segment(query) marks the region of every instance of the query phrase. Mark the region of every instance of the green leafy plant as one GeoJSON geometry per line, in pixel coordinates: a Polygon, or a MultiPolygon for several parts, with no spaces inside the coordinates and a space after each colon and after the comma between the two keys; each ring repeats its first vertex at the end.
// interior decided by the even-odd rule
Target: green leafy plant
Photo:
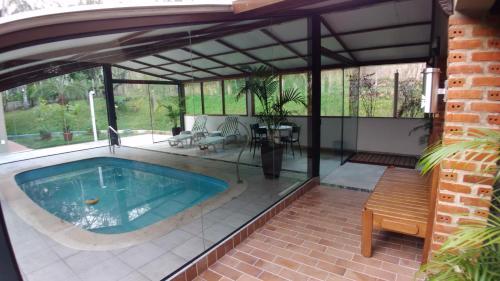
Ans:
{"type": "Polygon", "coordinates": [[[247,93],[254,95],[262,105],[262,110],[257,112],[257,116],[260,121],[264,123],[271,132],[271,136],[273,135],[272,130],[281,124],[287,122],[287,117],[292,113],[288,110],[287,110],[285,105],[292,103],[299,104],[306,107],[306,102],[300,91],[296,88],[290,88],[283,91],[281,97],[274,95],[279,88],[279,81],[278,76],[271,68],[264,66],[246,68],[250,74],[246,79],[244,84],[239,90],[236,96],[238,100],[241,98],[246,98],[247,93]]]}
{"type": "MultiPolygon", "coordinates": [[[[494,190],[489,218],[485,224],[478,223],[462,226],[458,232],[450,236],[428,264],[422,266],[420,272],[426,275],[429,280],[460,280],[489,281],[500,280],[500,208],[498,190],[494,190]]],[[[419,163],[423,173],[427,173],[447,158],[454,157],[461,152],[471,157],[484,153],[491,154],[491,157],[485,157],[484,164],[487,168],[482,172],[493,174],[493,179],[496,184],[499,177],[497,165],[489,165],[493,163],[497,164],[499,160],[500,144],[500,132],[490,129],[483,129],[473,134],[473,138],[447,145],[439,144],[429,147],[419,163]]]]}
{"type": "Polygon", "coordinates": [[[169,105],[160,105],[166,109],[166,115],[168,119],[173,125],[174,128],[178,127],[178,123],[181,112],[177,105],[175,106],[171,104],[167,104],[169,105]]]}
{"type": "Polygon", "coordinates": [[[414,78],[410,78],[399,82],[399,95],[400,105],[399,109],[397,113],[399,117],[403,117],[414,118],[418,116],[423,114],[421,107],[422,83],[418,80],[414,78]]]}

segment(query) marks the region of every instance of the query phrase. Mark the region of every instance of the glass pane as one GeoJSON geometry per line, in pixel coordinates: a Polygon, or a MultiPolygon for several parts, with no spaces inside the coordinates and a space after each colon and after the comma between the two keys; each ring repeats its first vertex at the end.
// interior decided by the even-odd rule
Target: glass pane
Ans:
{"type": "MultiPolygon", "coordinates": [[[[306,104],[308,100],[308,82],[307,73],[300,73],[294,74],[282,75],[282,97],[287,93],[285,92],[295,89],[298,93],[303,99],[306,104]]],[[[296,115],[303,116],[307,115],[307,107],[301,104],[292,102],[287,104],[283,107],[290,112],[290,115],[296,115]]]]}
{"type": "MultiPolygon", "coordinates": [[[[254,95],[253,97],[254,103],[254,112],[257,116],[258,115],[263,111],[263,106],[260,100],[254,95]]],[[[269,99],[275,99],[279,97],[279,87],[277,86],[275,91],[271,94],[269,99]]],[[[276,85],[279,85],[278,78],[276,78],[276,85]]]]}
{"type": "Polygon", "coordinates": [[[222,104],[222,92],[221,85],[220,81],[213,81],[209,82],[203,82],[203,94],[205,114],[212,115],[223,115],[222,104]]]}
{"type": "Polygon", "coordinates": [[[342,162],[344,162],[356,152],[357,150],[358,122],[359,86],[359,68],[350,68],[348,69],[344,69],[344,109],[342,121],[342,162]]]}
{"type": "Polygon", "coordinates": [[[244,79],[234,79],[232,80],[224,80],[225,107],[225,111],[226,115],[247,115],[247,104],[246,95],[241,97],[238,99],[236,95],[238,94],[239,90],[243,87],[244,83],[244,79]]]}
{"type": "Polygon", "coordinates": [[[366,67],[361,67],[360,72],[360,102],[359,115],[365,117],[393,117],[394,95],[394,69],[390,66],[368,66],[366,67]]]}
{"type": "Polygon", "coordinates": [[[336,70],[326,70],[322,71],[321,76],[322,81],[321,82],[322,87],[321,90],[321,116],[342,116],[342,84],[343,86],[342,70],[338,69],[336,70]]]}
{"type": "Polygon", "coordinates": [[[107,119],[106,106],[103,93],[102,74],[99,67],[83,71],[63,75],[18,87],[5,91],[1,93],[8,140],[13,145],[9,145],[10,152],[29,150],[97,141],[106,138],[107,119]],[[93,89],[96,94],[92,96],[95,119],[92,118],[89,94],[93,89]],[[94,132],[93,121],[95,121],[95,134],[94,132]]]}
{"type": "Polygon", "coordinates": [[[162,80],[167,81],[166,79],[162,79],[159,77],[149,75],[133,71],[130,71],[122,68],[116,67],[112,67],[112,73],[113,79],[137,80],[162,80]]]}
{"type": "Polygon", "coordinates": [[[148,144],[152,142],[152,131],[151,122],[149,92],[148,85],[144,84],[118,84],[114,86],[114,95],[117,120],[117,125],[123,144],[135,146],[143,144],[148,144]]]}
{"type": "Polygon", "coordinates": [[[186,109],[186,114],[193,115],[198,115],[202,114],[201,92],[201,87],[200,83],[186,83],[188,84],[184,84],[186,109]]]}
{"type": "Polygon", "coordinates": [[[416,64],[411,64],[397,65],[398,77],[398,102],[397,117],[404,118],[423,118],[424,114],[421,104],[423,81],[423,77],[422,73],[425,68],[425,63],[418,63],[416,64]]]}
{"type": "Polygon", "coordinates": [[[175,130],[179,131],[180,121],[179,99],[178,92],[178,86],[174,85],[162,85],[157,84],[153,85],[149,85],[151,110],[153,133],[153,142],[165,141],[175,130]]]}

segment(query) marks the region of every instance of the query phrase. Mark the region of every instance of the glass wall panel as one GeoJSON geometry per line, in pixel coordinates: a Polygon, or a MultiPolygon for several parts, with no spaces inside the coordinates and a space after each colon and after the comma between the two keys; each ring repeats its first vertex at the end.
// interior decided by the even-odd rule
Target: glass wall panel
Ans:
{"type": "Polygon", "coordinates": [[[244,84],[245,80],[243,79],[233,79],[231,80],[224,80],[225,109],[226,115],[247,115],[247,100],[246,95],[242,96],[238,98],[237,95],[244,84]]]}
{"type": "Polygon", "coordinates": [[[208,82],[203,82],[203,100],[204,104],[205,114],[212,115],[223,115],[222,104],[222,90],[220,81],[212,81],[208,82]]]}
{"type": "MultiPolygon", "coordinates": [[[[295,88],[296,93],[301,96],[305,103],[308,104],[308,92],[309,94],[308,85],[308,77],[307,73],[299,73],[295,74],[287,74],[281,76],[282,86],[282,94],[281,92],[282,97],[287,94],[291,94],[290,90],[295,88]]],[[[290,112],[290,115],[294,115],[303,116],[307,115],[307,107],[300,104],[294,103],[290,103],[285,105],[284,109],[290,112]]]]}
{"type": "Polygon", "coordinates": [[[89,142],[96,142],[107,138],[106,134],[107,122],[106,107],[103,92],[101,68],[96,68],[59,76],[7,90],[1,93],[7,136],[10,144],[8,152],[23,151],[89,142]],[[93,91],[94,95],[88,95],[93,91]]]}
{"type": "Polygon", "coordinates": [[[185,96],[186,110],[186,114],[191,115],[198,115],[202,114],[201,88],[201,84],[199,83],[186,83],[185,85],[184,83],[185,96]]]}
{"type": "Polygon", "coordinates": [[[323,70],[321,73],[322,84],[321,91],[321,116],[342,116],[342,100],[343,92],[342,86],[343,84],[342,69],[337,69],[333,70],[323,70]]]}
{"type": "Polygon", "coordinates": [[[178,85],[164,85],[156,84],[154,85],[148,85],[148,88],[150,96],[151,114],[153,134],[153,141],[156,142],[163,141],[170,137],[175,129],[180,126],[180,111],[179,104],[178,85]]]}
{"type": "MultiPolygon", "coordinates": [[[[254,112],[257,116],[258,115],[263,112],[263,105],[262,103],[256,95],[253,95],[254,108],[254,112]]],[[[274,80],[273,87],[273,92],[269,94],[269,99],[275,99],[279,98],[279,80],[276,76],[276,80],[274,80]]]]}
{"type": "Polygon", "coordinates": [[[342,123],[342,162],[347,161],[357,150],[358,123],[359,91],[359,68],[349,68],[343,70],[344,74],[343,85],[344,83],[344,103],[342,123]]]}
{"type": "Polygon", "coordinates": [[[122,141],[123,145],[137,146],[143,144],[147,144],[152,142],[152,129],[149,93],[149,85],[145,84],[114,84],[114,92],[115,106],[117,118],[117,125],[122,141]]]}
{"type": "Polygon", "coordinates": [[[423,75],[422,73],[426,66],[425,63],[418,63],[414,64],[395,65],[398,77],[398,101],[396,114],[398,118],[424,118],[424,113],[421,107],[421,101],[423,93],[423,75]]]}

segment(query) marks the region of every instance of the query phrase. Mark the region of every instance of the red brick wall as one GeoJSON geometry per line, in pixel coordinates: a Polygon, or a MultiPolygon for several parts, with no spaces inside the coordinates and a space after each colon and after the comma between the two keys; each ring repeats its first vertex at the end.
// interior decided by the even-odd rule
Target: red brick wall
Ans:
{"type": "MultiPolygon", "coordinates": [[[[476,17],[470,17],[457,12],[449,18],[449,47],[447,72],[449,89],[447,96],[443,140],[446,144],[470,137],[471,132],[478,128],[498,128],[500,121],[500,40],[499,17],[488,16],[476,17]]],[[[432,248],[437,249],[446,239],[461,224],[472,221],[484,221],[488,214],[488,209],[491,199],[492,185],[492,175],[482,173],[487,155],[473,155],[469,152],[465,152],[444,161],[441,172],[437,197],[435,222],[433,232],[433,241],[432,248]]]]}

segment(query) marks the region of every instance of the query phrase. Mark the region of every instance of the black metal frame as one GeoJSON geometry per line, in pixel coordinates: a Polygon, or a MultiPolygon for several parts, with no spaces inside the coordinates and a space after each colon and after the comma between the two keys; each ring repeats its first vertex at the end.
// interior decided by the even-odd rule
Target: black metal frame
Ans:
{"type": "Polygon", "coordinates": [[[308,177],[319,177],[320,169],[320,148],[321,126],[321,115],[320,117],[321,105],[321,17],[319,14],[308,17],[308,29],[309,37],[308,48],[309,58],[308,65],[311,70],[311,102],[308,123],[308,142],[309,146],[308,151],[308,177]]]}
{"type": "MultiPolygon", "coordinates": [[[[364,4],[345,4],[341,3],[330,6],[326,9],[314,10],[305,12],[297,11],[285,12],[279,16],[273,15],[258,14],[254,16],[247,14],[239,20],[258,18],[272,17],[273,18],[279,17],[308,16],[308,52],[309,52],[307,69],[311,70],[311,100],[310,113],[308,117],[308,126],[309,130],[308,137],[309,141],[308,156],[308,177],[318,177],[320,169],[320,154],[321,118],[320,114],[321,98],[321,55],[322,51],[321,44],[321,18],[320,13],[329,10],[353,9],[364,4]]],[[[8,251],[0,250],[0,260],[5,259],[0,268],[0,273],[6,272],[9,280],[21,281],[22,279],[10,242],[6,228],[3,214],[0,209],[0,246],[5,246],[8,251]]],[[[116,115],[113,91],[113,81],[111,69],[111,65],[107,64],[103,66],[105,97],[106,101],[108,121],[109,126],[117,129],[116,115]]],[[[185,96],[184,87],[177,81],[170,81],[162,84],[175,84],[180,85],[179,96],[185,96]]],[[[40,40],[27,43],[21,43],[9,47],[14,48],[42,42],[44,40],[40,40]]],[[[217,21],[217,15],[211,15],[210,19],[200,20],[201,23],[217,21]]],[[[53,40],[67,38],[78,37],[72,34],[54,37],[53,40]]],[[[111,132],[111,140],[113,144],[118,144],[118,136],[111,132]]],[[[201,81],[200,85],[202,98],[202,109],[204,113],[203,98],[203,86],[201,81]]],[[[118,29],[111,30],[96,33],[104,34],[117,32],[118,29]]],[[[126,67],[120,66],[121,68],[138,72],[142,70],[131,69],[126,67]]],[[[165,79],[165,77],[142,72],[143,73],[165,79]]],[[[251,97],[252,113],[253,111],[254,98],[251,97]]],[[[89,68],[88,64],[80,67],[89,68]]],[[[123,83],[125,81],[115,80],[119,83],[123,83]]],[[[155,82],[149,81],[148,84],[155,84],[155,82]]],[[[376,64],[380,62],[370,62],[370,64],[376,64]]],[[[122,32],[128,28],[121,28],[122,32]]],[[[235,20],[231,18],[225,21],[235,20]]],[[[248,114],[248,102],[246,102],[247,108],[248,114]]],[[[387,2],[391,0],[385,0],[382,2],[387,2]]],[[[414,62],[419,59],[413,59],[414,62]]],[[[76,69],[81,66],[77,65],[76,69]]],[[[226,77],[230,79],[233,77],[226,77]]]]}
{"type": "MultiPolygon", "coordinates": [[[[112,127],[116,131],[118,130],[117,126],[117,122],[114,97],[113,81],[112,74],[111,65],[103,65],[103,74],[104,88],[106,104],[108,121],[108,126],[112,127]]],[[[119,139],[117,134],[111,130],[107,129],[108,133],[109,131],[110,143],[113,145],[119,145],[119,139]]]]}

